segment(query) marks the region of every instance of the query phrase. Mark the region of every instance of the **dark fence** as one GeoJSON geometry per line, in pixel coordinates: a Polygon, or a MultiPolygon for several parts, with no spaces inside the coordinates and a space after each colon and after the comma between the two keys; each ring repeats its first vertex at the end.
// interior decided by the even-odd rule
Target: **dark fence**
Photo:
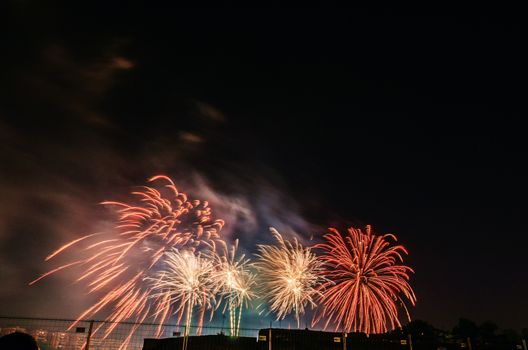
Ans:
{"type": "Polygon", "coordinates": [[[493,342],[487,342],[480,339],[458,339],[450,337],[424,336],[417,335],[413,336],[397,332],[387,334],[366,336],[365,334],[315,331],[306,329],[240,329],[237,337],[229,336],[229,330],[225,327],[201,327],[191,326],[187,333],[184,326],[165,324],[155,324],[82,320],[78,322],[65,319],[21,318],[0,316],[0,336],[17,331],[27,333],[34,337],[42,350],[117,350],[121,349],[142,350],[292,350],[527,350],[525,341],[497,339],[493,342]]]}
{"type": "MultiPolygon", "coordinates": [[[[157,349],[153,344],[161,343],[161,339],[167,338],[169,342],[181,342],[186,333],[185,326],[170,324],[156,324],[124,322],[113,322],[93,320],[83,320],[78,322],[70,319],[58,319],[7,317],[0,316],[0,337],[16,331],[30,334],[36,339],[41,350],[116,350],[125,349],[138,350],[150,348],[157,349]]],[[[235,341],[234,337],[223,336],[230,333],[226,327],[213,327],[207,326],[201,327],[191,326],[188,333],[187,345],[200,343],[199,349],[215,349],[218,342],[222,337],[228,340],[227,349],[232,348],[231,344],[235,341]]],[[[239,329],[240,342],[251,342],[255,346],[259,329],[239,329]]],[[[170,349],[182,349],[182,347],[175,347],[171,345],[170,349]]],[[[194,348],[187,346],[187,350],[194,348]]]]}

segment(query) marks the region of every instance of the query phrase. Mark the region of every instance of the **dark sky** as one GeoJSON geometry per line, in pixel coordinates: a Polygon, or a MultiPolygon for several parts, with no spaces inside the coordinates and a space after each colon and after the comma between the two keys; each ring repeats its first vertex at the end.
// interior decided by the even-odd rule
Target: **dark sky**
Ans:
{"type": "Polygon", "coordinates": [[[40,262],[56,245],[100,227],[105,211],[96,204],[107,198],[125,199],[132,185],[142,185],[149,176],[164,172],[199,195],[212,195],[221,212],[233,220],[228,234],[238,236],[247,248],[263,239],[269,225],[320,235],[326,227],[371,224],[377,232],[394,232],[411,252],[407,261],[417,271],[411,280],[419,300],[412,317],[428,320],[436,326],[450,329],[461,315],[478,321],[493,320],[502,328],[527,328],[528,305],[526,203],[528,193],[526,158],[526,23],[511,9],[310,8],[306,9],[191,9],[86,3],[79,7],[13,1],[9,7],[8,27],[3,38],[0,117],[0,268],[3,284],[0,288],[0,310],[8,315],[73,317],[85,302],[81,294],[66,292],[67,277],[27,288],[26,282],[49,268],[40,262]]]}

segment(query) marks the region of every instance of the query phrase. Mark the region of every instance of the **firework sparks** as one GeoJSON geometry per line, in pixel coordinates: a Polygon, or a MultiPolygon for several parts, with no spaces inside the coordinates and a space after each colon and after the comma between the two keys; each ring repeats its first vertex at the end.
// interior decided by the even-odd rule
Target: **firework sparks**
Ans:
{"type": "Polygon", "coordinates": [[[223,312],[225,313],[227,308],[229,313],[230,325],[230,331],[232,336],[239,336],[240,325],[243,307],[248,308],[248,302],[254,298],[255,294],[253,290],[256,283],[256,276],[250,269],[252,265],[249,259],[242,255],[237,258],[238,241],[237,239],[230,249],[224,241],[219,241],[223,248],[221,254],[215,254],[215,260],[217,261],[216,268],[215,277],[220,288],[220,294],[226,301],[223,312]]]}
{"type": "Polygon", "coordinates": [[[408,282],[409,276],[413,271],[410,267],[403,265],[403,255],[408,253],[402,245],[395,245],[391,242],[397,240],[395,236],[389,234],[378,236],[372,234],[368,225],[365,233],[358,229],[350,228],[345,238],[336,229],[330,229],[329,233],[325,235],[326,242],[315,246],[324,252],[320,259],[324,262],[324,273],[329,280],[321,285],[320,301],[323,311],[314,320],[314,324],[322,318],[326,318],[325,329],[331,321],[335,324],[336,330],[340,328],[346,332],[382,333],[401,325],[398,316],[399,304],[410,317],[401,296],[405,297],[414,306],[416,298],[414,293],[408,282]]]}
{"type": "Polygon", "coordinates": [[[315,297],[321,294],[317,288],[325,279],[321,276],[322,268],[322,263],[310,249],[303,247],[295,237],[293,243],[283,239],[277,230],[270,228],[271,232],[277,240],[278,245],[258,245],[258,259],[256,264],[263,289],[263,297],[268,300],[269,311],[275,312],[278,320],[284,319],[285,315],[293,313],[299,327],[300,315],[304,314],[306,306],[316,307],[315,297]]]}
{"type": "MultiPolygon", "coordinates": [[[[135,322],[141,322],[150,317],[161,324],[167,321],[171,314],[171,300],[168,296],[159,294],[152,299],[152,289],[143,282],[145,277],[153,276],[166,252],[176,247],[198,248],[201,243],[219,238],[219,232],[225,223],[221,220],[214,220],[207,201],[190,200],[185,193],[179,192],[171,179],[162,175],[150,178],[148,182],[165,182],[163,188],[144,187],[132,193],[139,204],[131,204],[109,201],[101,203],[117,208],[118,217],[115,230],[85,236],[66,244],[48,256],[46,260],[71,250],[73,246],[77,247],[80,242],[89,242],[84,252],[85,257],[54,269],[34,280],[31,284],[53,273],[74,266],[83,269],[76,281],[86,283],[89,293],[97,293],[101,296],[96,303],[82,313],[70,327],[74,327],[79,320],[91,317],[104,310],[112,310],[106,319],[114,324],[105,331],[106,338],[120,321],[131,320],[135,322]]],[[[159,326],[157,334],[159,335],[163,329],[159,326]]],[[[124,349],[128,344],[123,344],[124,349]]]]}
{"type": "MultiPolygon", "coordinates": [[[[148,277],[145,281],[153,283],[153,292],[150,298],[169,298],[174,308],[178,324],[181,320],[184,313],[186,317],[185,326],[185,335],[189,335],[194,306],[201,306],[203,310],[208,309],[214,310],[216,303],[216,297],[219,287],[217,281],[214,277],[215,267],[213,260],[205,255],[188,250],[181,251],[174,249],[166,253],[163,261],[164,267],[156,273],[154,277],[148,277]]],[[[160,313],[165,310],[159,310],[160,313]]]]}

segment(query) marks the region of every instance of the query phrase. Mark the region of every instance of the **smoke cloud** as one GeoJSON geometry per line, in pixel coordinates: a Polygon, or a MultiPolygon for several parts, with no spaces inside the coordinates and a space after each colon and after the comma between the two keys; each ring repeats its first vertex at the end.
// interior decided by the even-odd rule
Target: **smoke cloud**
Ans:
{"type": "Polygon", "coordinates": [[[22,316],[75,317],[93,301],[94,296],[88,295],[82,285],[72,283],[75,271],[65,270],[29,287],[27,283],[54,266],[68,262],[75,250],[60,256],[51,264],[43,261],[48,254],[66,242],[90,233],[111,230],[115,212],[97,203],[107,200],[128,201],[135,186],[145,185],[148,177],[163,173],[174,179],[179,189],[195,198],[210,201],[215,217],[224,219],[226,223],[221,235],[225,240],[239,239],[242,250],[251,255],[256,244],[272,241],[267,228],[274,226],[287,237],[307,238],[318,228],[303,218],[300,205],[292,198],[279,174],[236,149],[230,143],[229,116],[208,103],[186,99],[171,111],[172,101],[166,101],[162,113],[153,108],[152,115],[141,116],[145,120],[153,120],[139,125],[130,125],[126,119],[106,106],[113,104],[119,94],[121,81],[129,79],[140,73],[136,64],[123,53],[123,44],[112,44],[97,48],[98,53],[83,59],[78,58],[62,46],[51,44],[42,49],[36,62],[38,69],[22,64],[13,71],[12,78],[24,82],[12,94],[16,103],[3,109],[0,125],[1,161],[4,165],[0,178],[0,271],[4,283],[0,291],[0,307],[5,314],[22,316]]]}

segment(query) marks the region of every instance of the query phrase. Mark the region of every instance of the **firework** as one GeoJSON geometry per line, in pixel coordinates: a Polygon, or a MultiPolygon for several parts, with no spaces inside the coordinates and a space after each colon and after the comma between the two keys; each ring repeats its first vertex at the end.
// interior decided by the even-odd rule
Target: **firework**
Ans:
{"type": "Polygon", "coordinates": [[[242,255],[237,258],[238,239],[229,249],[225,241],[220,241],[222,248],[222,252],[214,255],[217,262],[216,267],[215,277],[220,288],[220,294],[226,301],[223,312],[228,311],[230,322],[230,331],[232,336],[239,336],[240,325],[243,307],[248,308],[248,302],[254,298],[255,294],[253,290],[256,283],[256,276],[250,269],[252,265],[249,259],[242,255]]]}
{"type": "Polygon", "coordinates": [[[310,249],[303,247],[295,237],[293,243],[285,239],[272,227],[271,232],[277,241],[278,245],[258,245],[258,259],[256,265],[263,291],[263,297],[267,300],[270,311],[276,313],[277,320],[282,320],[286,315],[293,313],[299,327],[300,315],[304,314],[306,306],[316,307],[315,299],[320,293],[317,288],[324,280],[321,274],[322,270],[322,263],[310,249]]]}
{"type": "MultiPolygon", "coordinates": [[[[106,310],[112,310],[107,318],[112,324],[105,332],[106,338],[120,321],[129,320],[139,324],[150,317],[160,324],[166,322],[171,315],[172,296],[158,294],[152,299],[152,287],[142,281],[147,277],[152,276],[159,270],[160,261],[166,252],[176,247],[199,248],[201,243],[216,239],[224,223],[222,220],[214,220],[207,201],[190,200],[185,193],[179,192],[170,178],[161,175],[150,178],[149,182],[165,182],[164,187],[158,188],[144,186],[132,193],[137,200],[137,204],[108,201],[101,203],[117,209],[118,217],[114,230],[85,236],[64,245],[47,257],[47,261],[79,244],[88,242],[82,253],[84,257],[49,271],[30,283],[30,285],[49,275],[67,268],[78,267],[81,272],[75,282],[85,282],[89,293],[97,293],[99,297],[98,301],[82,313],[70,327],[74,327],[79,320],[87,318],[106,310]]],[[[159,337],[162,330],[161,325],[156,332],[159,337]]],[[[76,252],[81,252],[80,247],[76,252]]]]}
{"type": "Polygon", "coordinates": [[[189,250],[180,251],[177,248],[165,253],[163,261],[163,268],[152,277],[147,277],[145,280],[152,283],[153,292],[150,297],[153,298],[169,298],[174,308],[174,312],[177,316],[177,322],[180,322],[184,313],[186,317],[185,326],[185,335],[189,334],[194,306],[201,306],[201,310],[209,309],[214,310],[216,303],[216,295],[219,288],[217,281],[213,276],[215,271],[215,266],[213,261],[206,255],[189,250]]]}
{"type": "Polygon", "coordinates": [[[320,303],[322,304],[322,311],[314,320],[314,324],[322,318],[326,318],[325,329],[331,321],[335,324],[336,330],[340,328],[346,332],[382,333],[401,325],[398,316],[398,311],[400,304],[409,318],[406,306],[401,297],[405,297],[414,306],[416,298],[414,293],[408,282],[409,276],[413,271],[410,267],[403,265],[403,254],[408,254],[404,246],[392,244],[397,240],[395,236],[389,234],[378,236],[371,233],[370,225],[366,227],[366,232],[351,227],[348,231],[348,235],[344,236],[334,229],[325,235],[326,242],[316,246],[324,252],[321,258],[324,263],[324,272],[329,281],[321,285],[320,303]]]}

